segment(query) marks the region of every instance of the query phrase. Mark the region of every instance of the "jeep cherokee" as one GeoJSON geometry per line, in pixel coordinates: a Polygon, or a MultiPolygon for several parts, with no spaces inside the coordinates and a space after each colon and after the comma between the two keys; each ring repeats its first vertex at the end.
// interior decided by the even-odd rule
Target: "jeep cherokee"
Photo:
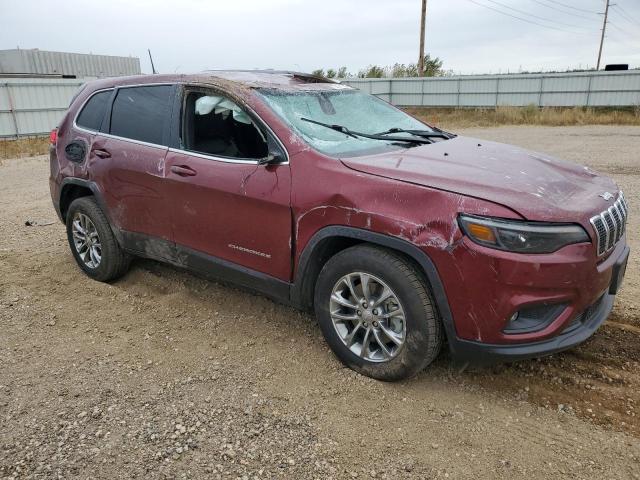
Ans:
{"type": "Polygon", "coordinates": [[[212,71],[194,75],[156,75],[105,79],[87,83],[74,98],[64,118],[50,137],[51,195],[59,217],[66,226],[69,245],[79,267],[94,280],[111,281],[126,273],[133,256],[147,257],[249,288],[301,309],[314,310],[325,339],[342,363],[365,375],[384,380],[404,379],[433,362],[445,340],[454,360],[475,364],[535,357],[567,349],[587,339],[607,318],[624,274],[628,251],[625,229],[628,207],[615,182],[589,169],[517,147],[455,135],[427,125],[382,100],[342,84],[311,75],[272,71],[212,71]]]}

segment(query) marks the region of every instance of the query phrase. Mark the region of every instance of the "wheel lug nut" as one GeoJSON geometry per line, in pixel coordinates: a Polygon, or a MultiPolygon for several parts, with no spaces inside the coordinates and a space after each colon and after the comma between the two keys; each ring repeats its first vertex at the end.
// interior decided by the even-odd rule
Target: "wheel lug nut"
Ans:
{"type": "Polygon", "coordinates": [[[374,321],[373,324],[374,327],[378,327],[378,322],[374,321]]]}
{"type": "Polygon", "coordinates": [[[367,322],[363,322],[363,326],[366,327],[368,326],[367,322]]]}
{"type": "Polygon", "coordinates": [[[374,314],[372,315],[378,315],[378,310],[376,309],[374,309],[372,313],[374,314]]]}
{"type": "Polygon", "coordinates": [[[358,309],[356,313],[357,313],[358,316],[361,316],[362,314],[361,310],[358,309]]]}

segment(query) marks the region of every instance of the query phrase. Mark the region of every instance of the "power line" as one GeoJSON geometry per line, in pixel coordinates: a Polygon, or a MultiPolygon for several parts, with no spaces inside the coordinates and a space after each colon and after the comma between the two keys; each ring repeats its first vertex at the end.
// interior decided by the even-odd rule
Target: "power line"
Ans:
{"type": "Polygon", "coordinates": [[[559,31],[566,33],[569,33],[581,35],[588,35],[583,32],[578,32],[570,31],[559,28],[552,26],[547,25],[514,15],[508,13],[487,5],[482,4],[474,0],[466,0],[479,6],[492,10],[503,15],[523,21],[532,24],[537,25],[542,27],[559,31]]]}
{"type": "Polygon", "coordinates": [[[630,41],[627,39],[622,38],[618,37],[618,33],[614,31],[614,34],[608,33],[606,37],[608,41],[613,41],[614,43],[623,44],[627,46],[629,46],[630,41]]]}
{"type": "MultiPolygon", "coordinates": [[[[592,17],[588,17],[584,15],[573,12],[568,12],[565,10],[563,10],[552,5],[546,4],[539,0],[530,0],[547,8],[569,15],[576,17],[581,18],[592,21],[600,21],[592,17]]],[[[547,0],[545,1],[549,1],[551,0],[547,0]]]]}
{"type": "Polygon", "coordinates": [[[489,2],[519,13],[538,19],[544,21],[574,28],[585,28],[574,24],[568,24],[566,23],[532,14],[525,11],[514,8],[494,0],[484,0],[489,2]]]}
{"type": "Polygon", "coordinates": [[[636,20],[618,4],[614,4],[616,5],[612,5],[612,7],[616,7],[617,12],[616,13],[618,14],[623,18],[632,23],[635,23],[640,24],[637,20],[636,20]]]}
{"type": "Polygon", "coordinates": [[[587,13],[593,14],[597,14],[598,15],[602,13],[600,12],[594,11],[580,8],[560,2],[556,0],[547,0],[548,2],[563,6],[563,7],[587,13]]]}
{"type": "Polygon", "coordinates": [[[629,32],[613,23],[612,23],[609,19],[608,24],[616,29],[621,32],[629,36],[634,37],[634,35],[630,33],[629,32]]]}

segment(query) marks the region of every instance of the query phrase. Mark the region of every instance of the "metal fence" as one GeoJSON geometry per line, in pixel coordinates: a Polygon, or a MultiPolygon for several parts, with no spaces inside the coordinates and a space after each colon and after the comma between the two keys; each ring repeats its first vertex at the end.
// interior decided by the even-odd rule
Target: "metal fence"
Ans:
{"type": "MultiPolygon", "coordinates": [[[[532,104],[540,106],[640,106],[640,71],[618,72],[586,72],[580,73],[470,76],[426,78],[370,79],[348,79],[343,82],[401,106],[450,107],[492,107],[504,105],[523,106],[532,104]]],[[[86,79],[0,77],[0,137],[10,138],[46,134],[57,125],[74,94],[86,79]]]]}
{"type": "Polygon", "coordinates": [[[45,134],[57,125],[75,93],[85,80],[80,79],[44,78],[31,78],[7,77],[0,79],[0,137],[17,138],[15,137],[45,134]]]}
{"type": "Polygon", "coordinates": [[[535,105],[541,107],[553,106],[558,107],[590,106],[594,107],[615,106],[640,106],[640,70],[629,71],[591,72],[544,74],[524,74],[441,77],[376,79],[347,79],[342,82],[357,88],[400,106],[449,107],[476,107],[483,108],[507,105],[516,106],[535,105]]]}

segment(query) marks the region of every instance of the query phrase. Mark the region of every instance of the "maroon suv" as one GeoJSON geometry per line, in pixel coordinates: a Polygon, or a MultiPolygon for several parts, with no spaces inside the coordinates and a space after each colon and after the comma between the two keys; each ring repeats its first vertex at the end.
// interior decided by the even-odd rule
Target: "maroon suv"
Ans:
{"type": "Polygon", "coordinates": [[[52,133],[50,188],[55,208],[66,226],[70,248],[80,268],[95,280],[110,281],[126,273],[132,256],[147,257],[253,289],[289,305],[314,310],[326,340],[340,360],[355,370],[383,380],[403,379],[428,365],[437,356],[445,337],[453,358],[474,364],[539,356],[569,348],[587,339],[608,316],[624,273],[628,252],[625,234],[627,205],[615,182],[588,169],[512,146],[462,137],[431,127],[375,97],[327,79],[290,72],[260,71],[217,71],[194,75],[158,75],[99,80],[83,86],[56,132],[52,133]]]}

